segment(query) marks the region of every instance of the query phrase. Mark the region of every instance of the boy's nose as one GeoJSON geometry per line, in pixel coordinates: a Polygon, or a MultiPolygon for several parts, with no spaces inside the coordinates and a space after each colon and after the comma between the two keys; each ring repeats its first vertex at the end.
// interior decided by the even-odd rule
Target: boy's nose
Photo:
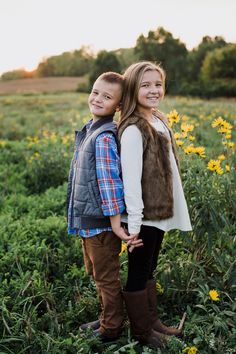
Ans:
{"type": "Polygon", "coordinates": [[[95,97],[95,101],[97,102],[101,102],[101,97],[102,96],[98,95],[95,97]]]}

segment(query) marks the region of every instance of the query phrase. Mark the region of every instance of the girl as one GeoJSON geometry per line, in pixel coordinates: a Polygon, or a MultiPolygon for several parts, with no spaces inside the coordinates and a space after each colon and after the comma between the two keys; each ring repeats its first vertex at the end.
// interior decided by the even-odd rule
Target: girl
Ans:
{"type": "Polygon", "coordinates": [[[163,334],[170,335],[180,335],[180,330],[163,325],[157,315],[156,285],[153,274],[157,264],[158,256],[165,231],[176,229],[187,231],[191,230],[191,224],[179,173],[177,156],[172,132],[165,117],[157,108],[164,95],[165,85],[165,73],[161,67],[150,62],[140,62],[130,66],[124,73],[124,85],[123,98],[118,133],[121,146],[121,160],[127,216],[128,228],[129,233],[136,238],[141,238],[143,242],[143,247],[135,248],[132,253],[128,252],[128,276],[124,294],[124,298],[131,325],[131,329],[136,338],[145,343],[154,345],[158,347],[162,345],[163,334]]]}

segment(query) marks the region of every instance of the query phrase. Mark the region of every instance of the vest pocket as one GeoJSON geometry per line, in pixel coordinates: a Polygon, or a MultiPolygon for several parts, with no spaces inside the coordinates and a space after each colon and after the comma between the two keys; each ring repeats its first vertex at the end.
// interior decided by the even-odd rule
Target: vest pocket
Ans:
{"type": "Polygon", "coordinates": [[[92,201],[94,205],[95,205],[100,208],[101,206],[99,204],[98,200],[98,196],[96,196],[95,189],[91,181],[90,183],[89,181],[88,186],[89,194],[92,201]]]}

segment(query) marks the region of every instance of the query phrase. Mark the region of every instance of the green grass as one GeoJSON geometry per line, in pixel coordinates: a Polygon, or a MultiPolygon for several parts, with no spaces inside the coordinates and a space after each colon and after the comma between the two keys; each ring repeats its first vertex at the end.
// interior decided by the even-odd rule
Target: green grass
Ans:
{"type": "MultiPolygon", "coordinates": [[[[188,312],[183,339],[172,338],[165,350],[160,351],[140,345],[132,339],[127,325],[122,336],[117,342],[104,346],[98,343],[88,333],[83,337],[77,329],[82,322],[96,319],[100,311],[94,283],[85,273],[80,241],[78,237],[68,237],[66,225],[66,198],[67,176],[73,148],[73,131],[81,127],[89,118],[87,95],[72,93],[0,96],[0,235],[0,317],[0,353],[29,354],[108,353],[145,353],[178,354],[186,348],[195,346],[201,354],[218,354],[235,353],[236,344],[235,319],[236,314],[235,287],[235,236],[236,232],[235,213],[235,158],[234,149],[221,144],[225,140],[210,123],[220,116],[233,125],[236,114],[235,101],[222,99],[207,101],[177,97],[166,97],[160,109],[167,113],[176,108],[181,116],[186,115],[188,123],[192,123],[196,126],[191,134],[195,136],[194,146],[203,146],[206,150],[206,157],[202,158],[194,153],[186,155],[183,148],[191,143],[188,138],[183,139],[184,145],[179,148],[183,183],[193,226],[193,232],[187,233],[173,231],[166,234],[156,273],[156,279],[164,290],[158,297],[158,308],[160,316],[167,325],[178,325],[184,311],[188,312]],[[225,160],[221,162],[223,175],[207,169],[208,160],[217,158],[219,154],[225,154],[225,160]],[[208,292],[215,288],[219,294],[219,301],[212,301],[208,292]],[[231,165],[231,172],[226,172],[226,164],[231,165]]],[[[127,253],[121,255],[121,280],[125,282],[127,270],[127,253]]],[[[172,127],[180,133],[182,121],[172,127]]],[[[235,131],[229,141],[235,141],[235,131]]]]}

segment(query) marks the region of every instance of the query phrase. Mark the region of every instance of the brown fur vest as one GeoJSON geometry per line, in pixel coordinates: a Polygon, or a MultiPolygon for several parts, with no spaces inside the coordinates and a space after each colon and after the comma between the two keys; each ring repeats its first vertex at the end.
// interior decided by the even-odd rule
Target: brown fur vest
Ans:
{"type": "MultiPolygon", "coordinates": [[[[120,142],[123,131],[130,125],[135,124],[142,134],[143,144],[143,158],[142,187],[142,195],[144,206],[143,212],[145,219],[154,220],[160,220],[172,217],[173,215],[173,190],[172,171],[169,156],[169,149],[171,148],[171,144],[166,135],[161,132],[157,132],[148,122],[145,118],[134,116],[121,124],[118,130],[118,138],[120,142]]],[[[173,136],[165,120],[165,117],[160,117],[169,130],[171,135],[173,150],[175,156],[178,164],[177,154],[175,149],[173,136]]]]}

